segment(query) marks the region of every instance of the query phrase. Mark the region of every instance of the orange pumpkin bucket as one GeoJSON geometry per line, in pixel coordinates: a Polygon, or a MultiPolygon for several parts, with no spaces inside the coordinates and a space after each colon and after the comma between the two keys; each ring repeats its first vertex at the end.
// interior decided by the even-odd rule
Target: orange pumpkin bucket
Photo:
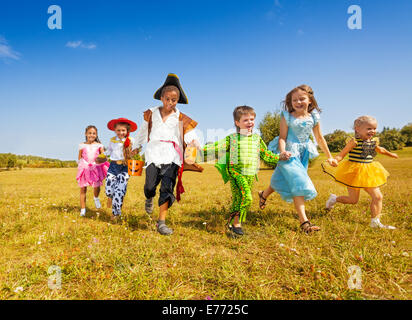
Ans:
{"type": "Polygon", "coordinates": [[[128,174],[131,176],[141,176],[142,174],[144,163],[144,161],[138,160],[128,160],[128,174]]]}

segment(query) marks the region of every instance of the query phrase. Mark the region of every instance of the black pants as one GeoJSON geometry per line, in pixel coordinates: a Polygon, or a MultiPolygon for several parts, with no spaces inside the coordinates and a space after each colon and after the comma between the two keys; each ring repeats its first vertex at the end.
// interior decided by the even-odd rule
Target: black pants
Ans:
{"type": "Polygon", "coordinates": [[[156,188],[161,181],[159,201],[158,202],[160,207],[164,203],[168,202],[168,207],[172,207],[171,206],[175,200],[174,192],[174,188],[176,184],[176,179],[178,174],[179,166],[174,163],[168,164],[162,164],[160,168],[156,167],[152,162],[146,169],[146,178],[144,188],[144,192],[147,199],[154,197],[156,194],[156,188]]]}

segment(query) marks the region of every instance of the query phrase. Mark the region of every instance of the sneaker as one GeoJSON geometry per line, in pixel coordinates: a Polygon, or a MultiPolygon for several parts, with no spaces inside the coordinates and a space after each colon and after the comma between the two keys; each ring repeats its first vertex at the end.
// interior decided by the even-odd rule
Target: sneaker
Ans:
{"type": "Polygon", "coordinates": [[[232,237],[243,236],[244,234],[242,227],[234,227],[234,226],[230,224],[226,224],[227,230],[228,228],[229,233],[232,237]]]}
{"type": "Polygon", "coordinates": [[[167,227],[166,224],[162,223],[161,225],[157,224],[157,231],[162,235],[171,235],[173,232],[173,230],[167,227]]]}
{"type": "Polygon", "coordinates": [[[153,203],[153,198],[148,198],[150,199],[146,199],[145,204],[145,209],[148,214],[151,214],[153,211],[154,206],[153,203]]]}
{"type": "Polygon", "coordinates": [[[371,219],[370,227],[373,228],[378,228],[391,230],[395,230],[396,228],[396,227],[388,225],[385,225],[381,223],[379,219],[371,219]]]}
{"type": "Polygon", "coordinates": [[[244,234],[244,233],[241,227],[235,227],[233,226],[231,230],[232,230],[232,232],[239,236],[243,236],[244,234]]]}
{"type": "Polygon", "coordinates": [[[326,208],[327,210],[331,210],[336,203],[337,196],[335,194],[331,194],[329,198],[326,203],[326,208]]]}
{"type": "Polygon", "coordinates": [[[81,209],[80,214],[81,217],[85,217],[86,213],[86,209],[81,209]]]}
{"type": "Polygon", "coordinates": [[[96,209],[100,209],[101,208],[101,204],[99,198],[94,198],[94,201],[96,209]]]}

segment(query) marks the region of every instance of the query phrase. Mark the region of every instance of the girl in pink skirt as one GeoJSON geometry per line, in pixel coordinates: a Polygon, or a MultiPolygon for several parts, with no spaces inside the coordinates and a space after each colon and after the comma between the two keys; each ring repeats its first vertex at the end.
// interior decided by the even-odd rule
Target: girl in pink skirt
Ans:
{"type": "Polygon", "coordinates": [[[85,132],[86,142],[79,144],[78,170],[76,178],[80,187],[80,198],[81,210],[80,215],[85,217],[86,209],[86,199],[87,187],[89,186],[94,188],[94,201],[97,209],[101,208],[100,200],[99,199],[100,187],[106,177],[109,164],[109,162],[100,163],[96,163],[96,160],[100,154],[104,152],[104,148],[98,137],[97,128],[91,125],[86,128],[85,132]]]}

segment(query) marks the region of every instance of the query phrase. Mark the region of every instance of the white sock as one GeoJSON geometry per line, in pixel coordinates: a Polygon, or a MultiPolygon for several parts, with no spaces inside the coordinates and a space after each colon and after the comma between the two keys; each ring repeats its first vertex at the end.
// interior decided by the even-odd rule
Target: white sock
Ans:
{"type": "Polygon", "coordinates": [[[81,216],[85,216],[86,212],[86,208],[82,208],[80,214],[81,216]]]}
{"type": "Polygon", "coordinates": [[[379,218],[379,217],[375,218],[371,218],[371,227],[377,227],[385,229],[393,230],[397,229],[395,227],[388,225],[386,225],[382,224],[379,218]]]}
{"type": "Polygon", "coordinates": [[[99,198],[98,197],[94,197],[95,206],[98,210],[99,209],[101,208],[101,204],[99,198]]]}
{"type": "Polygon", "coordinates": [[[326,209],[329,210],[333,208],[333,207],[336,203],[337,197],[335,194],[331,194],[329,198],[326,203],[326,209]]]}

